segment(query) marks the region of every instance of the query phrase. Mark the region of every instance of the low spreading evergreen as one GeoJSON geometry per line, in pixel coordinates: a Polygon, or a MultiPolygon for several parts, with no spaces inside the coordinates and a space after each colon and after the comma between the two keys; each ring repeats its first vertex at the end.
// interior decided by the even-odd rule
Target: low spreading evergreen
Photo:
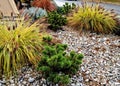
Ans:
{"type": "Polygon", "coordinates": [[[65,3],[62,7],[58,7],[57,12],[60,14],[67,14],[71,12],[72,10],[72,9],[76,8],[76,6],[73,2],[72,4],[73,5],[71,5],[67,3],[65,3]]]}
{"type": "MultiPolygon", "coordinates": [[[[67,49],[67,45],[66,44],[62,44],[48,45],[46,44],[43,51],[42,52],[42,56],[41,60],[38,65],[38,68],[37,69],[43,73],[43,77],[50,82],[53,82],[54,84],[58,83],[59,84],[68,84],[70,81],[70,77],[75,74],[76,74],[76,73],[79,69],[79,67],[82,62],[83,56],[82,54],[78,54],[73,51],[70,52],[70,54],[67,54],[65,50],[67,49]]],[[[48,36],[46,39],[44,38],[45,40],[50,39],[48,36]]]]}
{"type": "Polygon", "coordinates": [[[50,29],[54,30],[55,31],[59,30],[57,29],[61,29],[61,27],[67,23],[67,19],[60,14],[59,14],[55,11],[51,12],[48,14],[48,22],[50,25],[50,29]]]}

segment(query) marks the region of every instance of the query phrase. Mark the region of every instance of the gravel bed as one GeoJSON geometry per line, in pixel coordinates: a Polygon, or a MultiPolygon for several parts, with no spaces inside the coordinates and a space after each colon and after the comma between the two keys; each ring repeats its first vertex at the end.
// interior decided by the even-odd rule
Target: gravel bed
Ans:
{"type": "MultiPolygon", "coordinates": [[[[68,30],[64,30],[66,31],[62,31],[54,32],[50,31],[49,33],[55,37],[61,39],[63,44],[68,44],[68,52],[72,50],[74,50],[79,53],[83,53],[85,57],[84,56],[83,62],[78,73],[71,78],[71,82],[67,85],[70,86],[120,86],[120,37],[112,35],[98,35],[94,33],[86,33],[78,34],[77,32],[68,30]]],[[[27,67],[23,67],[20,71],[20,73],[16,74],[18,76],[11,76],[9,80],[5,80],[4,75],[2,79],[1,81],[0,79],[0,86],[58,86],[58,84],[54,85],[53,85],[45,80],[45,79],[41,77],[43,76],[36,71],[36,70],[31,67],[25,66],[27,67]]]]}
{"type": "MultiPolygon", "coordinates": [[[[82,84],[84,84],[84,86],[120,86],[120,37],[112,35],[113,34],[105,35],[98,35],[95,33],[84,33],[78,34],[77,32],[68,30],[64,30],[66,31],[59,31],[55,33],[50,33],[54,36],[62,40],[62,43],[67,44],[68,44],[68,51],[74,50],[79,53],[83,53],[85,57],[83,61],[83,63],[80,69],[79,74],[77,78],[79,78],[79,76],[81,76],[83,77],[82,84]]],[[[82,86],[80,85],[74,85],[73,83],[73,86],[82,86]]]]}

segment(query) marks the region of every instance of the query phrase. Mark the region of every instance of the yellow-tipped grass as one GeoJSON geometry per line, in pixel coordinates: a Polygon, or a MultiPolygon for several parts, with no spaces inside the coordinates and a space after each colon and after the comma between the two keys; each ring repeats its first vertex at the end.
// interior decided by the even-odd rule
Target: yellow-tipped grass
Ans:
{"type": "Polygon", "coordinates": [[[93,6],[85,5],[83,7],[79,7],[78,12],[74,13],[72,17],[68,17],[67,20],[68,18],[68,25],[75,28],[75,29],[79,29],[80,31],[83,30],[89,30],[93,32],[102,33],[108,33],[112,32],[115,28],[117,24],[115,18],[116,18],[116,14],[114,12],[106,10],[98,5],[93,6]]]}
{"type": "Polygon", "coordinates": [[[39,32],[39,28],[36,27],[36,24],[33,24],[29,26],[24,24],[25,23],[20,23],[20,25],[19,26],[14,29],[16,30],[8,30],[8,27],[5,25],[0,25],[0,71],[4,74],[8,75],[13,74],[16,70],[29,63],[35,65],[33,66],[37,65],[38,61],[40,60],[40,56],[41,46],[42,36],[39,32]]]}

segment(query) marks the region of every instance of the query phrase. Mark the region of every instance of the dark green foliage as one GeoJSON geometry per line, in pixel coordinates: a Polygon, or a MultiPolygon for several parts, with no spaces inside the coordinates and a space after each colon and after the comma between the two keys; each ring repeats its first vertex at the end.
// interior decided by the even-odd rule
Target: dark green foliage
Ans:
{"type": "Polygon", "coordinates": [[[52,37],[50,36],[45,36],[44,38],[43,36],[43,41],[47,42],[47,43],[51,41],[52,39],[52,37]]]}
{"type": "Polygon", "coordinates": [[[72,5],[67,4],[69,3],[64,3],[66,4],[62,6],[64,7],[58,7],[57,12],[60,14],[68,14],[71,10],[75,8],[76,6],[73,2],[72,5]]]}
{"type": "Polygon", "coordinates": [[[115,30],[114,31],[115,35],[116,35],[120,36],[120,27],[115,30]]]}
{"type": "Polygon", "coordinates": [[[73,2],[72,5],[72,9],[76,8],[76,6],[73,2]]]}
{"type": "Polygon", "coordinates": [[[78,54],[73,51],[70,52],[70,54],[68,54],[64,51],[67,49],[67,45],[65,44],[57,44],[55,45],[47,45],[45,46],[43,51],[42,52],[42,56],[41,60],[38,65],[38,68],[37,69],[43,73],[44,78],[45,78],[49,81],[54,83],[54,84],[58,83],[59,84],[68,84],[70,80],[70,77],[78,71],[79,67],[82,62],[83,56],[82,54],[78,54]]]}
{"type": "Polygon", "coordinates": [[[114,34],[120,36],[120,20],[116,21],[118,22],[117,27],[113,32],[114,34]]]}
{"type": "Polygon", "coordinates": [[[68,75],[63,74],[59,74],[55,73],[57,74],[53,73],[49,75],[51,76],[47,78],[49,79],[47,80],[54,82],[54,83],[58,83],[59,81],[60,85],[62,83],[69,83],[70,80],[68,75]]]}
{"type": "Polygon", "coordinates": [[[65,25],[67,23],[67,19],[61,15],[59,14],[55,11],[54,12],[50,12],[48,15],[48,22],[50,25],[50,29],[55,30],[53,31],[58,31],[56,30],[61,29],[61,26],[65,25]]]}

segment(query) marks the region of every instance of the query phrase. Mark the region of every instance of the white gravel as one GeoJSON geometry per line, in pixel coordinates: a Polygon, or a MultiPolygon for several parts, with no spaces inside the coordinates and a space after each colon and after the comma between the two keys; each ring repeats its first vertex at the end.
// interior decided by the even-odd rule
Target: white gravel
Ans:
{"type": "MultiPolygon", "coordinates": [[[[55,33],[50,33],[54,36],[59,38],[63,43],[68,44],[69,48],[68,47],[68,51],[74,50],[79,53],[83,53],[85,57],[83,61],[83,63],[80,69],[79,74],[82,75],[83,79],[82,84],[83,82],[84,86],[120,86],[120,37],[112,35],[113,34],[105,35],[98,35],[94,33],[84,33],[78,34],[78,32],[67,30],[65,31],[59,31],[55,33]]],[[[76,86],[75,84],[74,86],[76,86]]]]}
{"type": "MultiPolygon", "coordinates": [[[[94,33],[86,33],[78,34],[78,32],[67,30],[63,31],[54,32],[50,31],[49,33],[62,41],[62,43],[68,44],[68,52],[72,50],[74,50],[79,53],[83,53],[85,57],[84,56],[83,62],[78,73],[71,78],[71,81],[68,86],[120,86],[120,37],[118,36],[110,35],[98,35],[94,33]]],[[[48,82],[43,78],[41,74],[40,76],[36,70],[29,67],[24,67],[21,69],[21,73],[18,74],[17,77],[14,76],[10,78],[10,79],[6,81],[3,76],[3,80],[0,80],[0,86],[54,86],[48,82]]],[[[58,85],[59,84],[55,85],[58,86],[58,85]]]]}

